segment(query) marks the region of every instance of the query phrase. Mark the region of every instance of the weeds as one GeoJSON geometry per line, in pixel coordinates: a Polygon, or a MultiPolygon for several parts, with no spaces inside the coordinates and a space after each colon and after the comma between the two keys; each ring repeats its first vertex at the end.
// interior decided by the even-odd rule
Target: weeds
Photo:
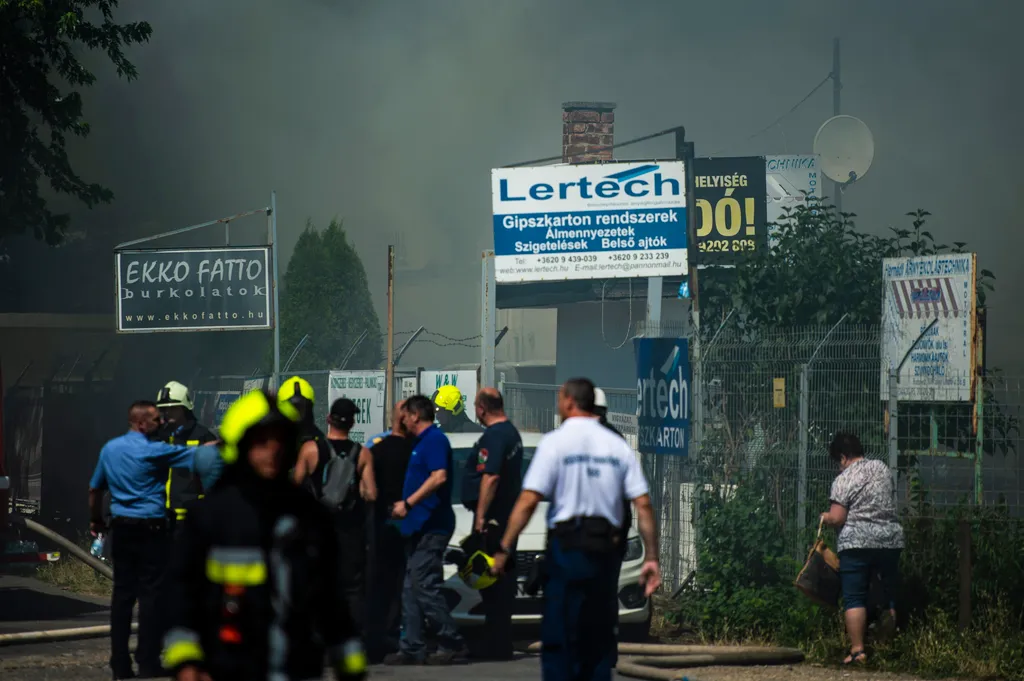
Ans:
{"type": "Polygon", "coordinates": [[[36,571],[36,576],[39,580],[68,591],[80,594],[105,597],[110,595],[112,591],[112,583],[81,561],[71,556],[66,556],[55,562],[42,565],[36,571]]]}

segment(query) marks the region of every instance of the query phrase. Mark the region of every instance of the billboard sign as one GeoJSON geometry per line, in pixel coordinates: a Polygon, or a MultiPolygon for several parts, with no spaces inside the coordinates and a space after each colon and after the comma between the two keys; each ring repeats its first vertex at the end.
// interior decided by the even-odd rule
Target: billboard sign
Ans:
{"type": "Polygon", "coordinates": [[[687,456],[690,431],[690,404],[689,387],[691,379],[687,340],[682,338],[635,338],[634,343],[637,365],[637,432],[638,450],[644,454],[687,456]]]}
{"type": "Polygon", "coordinates": [[[509,283],[685,275],[687,271],[686,187],[683,161],[666,161],[507,168],[492,169],[492,201],[496,283],[509,283]]]}
{"type": "Polygon", "coordinates": [[[910,353],[899,374],[897,397],[901,401],[946,402],[967,402],[972,400],[976,357],[974,350],[976,325],[975,304],[976,255],[971,253],[883,259],[881,400],[889,400],[889,373],[910,353]],[[927,330],[923,338],[913,347],[914,342],[927,330]]]}
{"type": "Polygon", "coordinates": [[[457,387],[460,391],[465,407],[466,416],[473,422],[477,421],[474,407],[478,385],[478,370],[469,370],[420,370],[418,383],[419,393],[430,398],[442,386],[449,385],[457,387]]]}
{"type": "Polygon", "coordinates": [[[356,415],[355,423],[349,435],[352,440],[359,442],[367,442],[372,436],[385,431],[385,400],[386,372],[381,370],[367,371],[342,371],[330,371],[328,385],[328,410],[335,400],[344,397],[353,401],[361,412],[356,415]]]}
{"type": "Polygon", "coordinates": [[[806,205],[808,196],[821,197],[821,183],[824,177],[820,170],[820,155],[806,154],[804,155],[777,155],[765,157],[767,198],[766,219],[769,224],[769,237],[778,228],[773,225],[784,219],[786,208],[791,210],[801,205],[806,205]]]}
{"type": "Polygon", "coordinates": [[[764,171],[766,157],[737,157],[733,158],[699,158],[694,161],[695,187],[694,202],[700,265],[734,266],[742,253],[759,251],[767,247],[766,204],[767,183],[764,171]]]}
{"type": "Polygon", "coordinates": [[[271,307],[270,247],[224,247],[188,249],[118,251],[115,256],[117,331],[124,333],[169,332],[224,330],[263,330],[272,328],[271,307]]]}

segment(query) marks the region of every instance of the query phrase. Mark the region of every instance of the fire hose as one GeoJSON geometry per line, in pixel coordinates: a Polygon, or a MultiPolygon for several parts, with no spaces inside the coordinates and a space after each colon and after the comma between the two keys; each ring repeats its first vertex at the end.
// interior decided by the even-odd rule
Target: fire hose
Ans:
{"type": "MultiPolygon", "coordinates": [[[[624,643],[618,643],[618,653],[626,657],[618,662],[615,670],[623,676],[654,681],[675,681],[685,678],[685,669],[694,667],[728,665],[779,665],[801,663],[804,659],[803,651],[791,648],[624,643]]],[[[99,626],[6,634],[0,635],[0,646],[21,643],[108,636],[110,632],[109,624],[99,626]]],[[[22,526],[56,543],[102,575],[112,580],[114,576],[110,566],[92,556],[73,542],[29,518],[13,515],[11,522],[22,526]]],[[[527,652],[540,653],[542,646],[540,641],[527,646],[527,652]]],[[[132,624],[133,631],[137,629],[137,624],[132,624]]]]}
{"type": "MultiPolygon", "coordinates": [[[[623,676],[654,681],[676,681],[686,678],[685,670],[689,668],[711,666],[772,665],[796,664],[804,660],[804,653],[798,649],[769,647],[618,643],[619,656],[628,656],[618,662],[615,670],[623,676]]],[[[527,652],[540,653],[542,645],[537,641],[527,648],[527,652]]]]}

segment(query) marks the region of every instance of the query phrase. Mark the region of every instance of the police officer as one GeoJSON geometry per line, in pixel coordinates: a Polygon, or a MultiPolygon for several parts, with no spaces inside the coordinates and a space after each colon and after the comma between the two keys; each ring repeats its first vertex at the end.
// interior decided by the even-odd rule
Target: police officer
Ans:
{"type": "MultiPolygon", "coordinates": [[[[194,403],[190,392],[186,386],[176,381],[171,381],[164,385],[158,395],[156,404],[164,420],[164,424],[158,433],[156,438],[169,444],[181,444],[193,447],[216,441],[216,437],[209,429],[199,423],[193,411],[194,403]]],[[[166,484],[166,509],[172,524],[184,518],[187,505],[201,497],[203,489],[200,476],[191,471],[173,468],[169,472],[166,484]]]]}
{"type": "MultiPolygon", "coordinates": [[[[467,459],[462,494],[464,506],[474,514],[473,532],[483,536],[483,545],[492,551],[496,548],[506,530],[510,513],[522,487],[523,445],[518,430],[505,414],[502,396],[496,389],[488,387],[478,391],[474,405],[478,421],[487,427],[474,447],[473,455],[467,459]]],[[[507,660],[513,658],[512,621],[517,586],[515,576],[501,578],[495,583],[480,590],[485,619],[479,650],[474,651],[474,657],[496,660],[507,660]]],[[[514,564],[514,557],[509,558],[514,564]]]]}
{"type": "Polygon", "coordinates": [[[582,377],[568,380],[560,389],[558,403],[561,425],[539,442],[494,562],[494,572],[503,572],[514,543],[543,499],[548,497],[551,505],[548,516],[548,544],[545,559],[547,575],[542,626],[542,674],[545,681],[580,680],[610,681],[617,659],[616,629],[618,604],[617,578],[621,556],[620,547],[626,538],[622,530],[622,498],[633,499],[647,556],[641,570],[641,581],[648,599],[661,584],[655,523],[648,485],[636,456],[626,442],[603,427],[594,415],[595,389],[592,382],[582,377]]]}
{"type": "Polygon", "coordinates": [[[435,408],[435,418],[440,429],[445,433],[480,433],[484,432],[484,427],[470,420],[466,414],[465,403],[461,392],[456,386],[446,385],[437,389],[431,398],[435,408]]]}
{"type": "Polygon", "coordinates": [[[349,615],[337,578],[337,544],[329,511],[290,481],[288,472],[296,459],[300,413],[287,402],[278,404],[271,394],[256,390],[243,396],[228,409],[221,426],[224,472],[204,500],[186,516],[173,571],[172,627],[165,638],[164,665],[180,681],[251,679],[255,681],[294,681],[322,678],[324,657],[328,657],[338,678],[355,679],[365,676],[366,660],[357,630],[349,615]]]}
{"type": "Polygon", "coordinates": [[[162,422],[157,406],[153,402],[137,401],[129,409],[129,432],[108,442],[102,449],[89,485],[90,529],[95,535],[107,529],[103,517],[103,490],[110,490],[111,528],[114,534],[111,550],[114,574],[111,608],[111,651],[110,666],[115,680],[135,677],[129,647],[133,609],[137,601],[139,606],[139,631],[135,659],[142,677],[162,676],[160,664],[160,641],[164,631],[164,609],[160,596],[171,544],[169,526],[165,508],[165,487],[169,468],[180,468],[187,471],[192,467],[195,449],[180,445],[172,445],[153,439],[162,422]]]}

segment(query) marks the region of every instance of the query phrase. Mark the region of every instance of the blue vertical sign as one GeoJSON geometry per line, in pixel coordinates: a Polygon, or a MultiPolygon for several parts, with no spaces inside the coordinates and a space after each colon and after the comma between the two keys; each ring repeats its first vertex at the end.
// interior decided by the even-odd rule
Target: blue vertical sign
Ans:
{"type": "Polygon", "coordinates": [[[680,338],[636,338],[634,343],[637,366],[637,396],[638,450],[644,454],[687,456],[690,431],[690,402],[689,387],[691,379],[687,340],[680,338]]]}

